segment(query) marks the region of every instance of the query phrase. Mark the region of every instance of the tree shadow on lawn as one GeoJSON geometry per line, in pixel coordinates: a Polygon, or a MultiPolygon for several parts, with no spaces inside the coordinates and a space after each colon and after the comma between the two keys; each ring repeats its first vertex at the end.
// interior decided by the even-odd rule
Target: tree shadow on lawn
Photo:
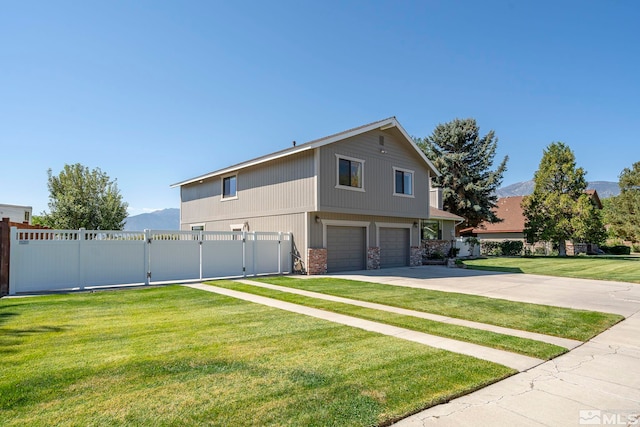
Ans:
{"type": "MultiPolygon", "coordinates": [[[[0,327],[0,354],[16,353],[18,351],[16,347],[20,345],[22,341],[21,338],[35,334],[44,333],[52,333],[63,332],[65,328],[54,326],[39,326],[28,328],[0,327]]],[[[11,319],[19,315],[19,313],[8,311],[0,311],[0,325],[7,323],[11,319]]],[[[10,307],[8,306],[4,307],[0,307],[0,309],[5,309],[10,307]]]]}
{"type": "Polygon", "coordinates": [[[513,273],[524,273],[520,268],[516,267],[508,267],[490,266],[485,266],[467,265],[466,268],[470,270],[477,270],[494,272],[513,273]]]}

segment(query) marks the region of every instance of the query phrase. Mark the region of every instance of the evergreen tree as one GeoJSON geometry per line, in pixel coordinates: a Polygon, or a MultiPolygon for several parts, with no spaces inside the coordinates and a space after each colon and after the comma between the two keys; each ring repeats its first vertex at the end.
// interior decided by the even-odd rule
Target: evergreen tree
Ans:
{"type": "Polygon", "coordinates": [[[110,180],[108,176],[98,168],[92,170],[78,163],[73,165],[65,165],[63,170],[55,177],[50,168],[48,172],[49,206],[50,213],[43,212],[43,223],[51,228],[64,229],[77,229],[82,228],[94,230],[122,230],[124,226],[124,220],[127,216],[127,210],[128,204],[122,201],[122,197],[115,182],[110,180]]]}
{"type": "Polygon", "coordinates": [[[640,162],[635,162],[631,168],[625,168],[620,174],[619,179],[620,195],[610,198],[610,205],[607,214],[607,220],[611,227],[610,232],[616,237],[634,242],[640,242],[640,162]]]}
{"type": "Polygon", "coordinates": [[[558,243],[559,256],[566,256],[565,240],[574,240],[593,243],[600,243],[605,235],[599,210],[589,195],[585,193],[587,185],[584,169],[576,168],[575,155],[568,146],[560,142],[556,142],[549,145],[545,150],[538,169],[534,177],[534,193],[523,200],[523,208],[526,219],[525,224],[525,235],[530,243],[541,241],[550,241],[558,243]]]}
{"type": "Polygon", "coordinates": [[[498,141],[493,130],[482,137],[475,119],[468,119],[456,119],[450,122],[438,125],[429,137],[415,141],[440,172],[442,176],[433,178],[433,184],[443,189],[443,205],[445,210],[465,218],[464,227],[474,227],[484,221],[493,222],[501,221],[492,210],[496,205],[497,200],[496,191],[501,184],[503,175],[506,170],[507,155],[495,170],[491,170],[496,152],[498,141]]]}

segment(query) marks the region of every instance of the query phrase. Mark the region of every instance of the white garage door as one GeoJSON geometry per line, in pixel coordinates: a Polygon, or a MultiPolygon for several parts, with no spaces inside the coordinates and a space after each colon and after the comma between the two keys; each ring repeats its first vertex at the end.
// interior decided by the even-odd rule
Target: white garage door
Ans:
{"type": "Polygon", "coordinates": [[[365,227],[360,227],[327,226],[327,272],[333,272],[357,270],[362,270],[366,268],[365,262],[366,258],[365,251],[365,227]]]}
{"type": "Polygon", "coordinates": [[[409,233],[410,230],[405,228],[380,228],[380,234],[379,238],[380,244],[380,267],[385,268],[405,266],[409,265],[410,244],[409,233]]]}

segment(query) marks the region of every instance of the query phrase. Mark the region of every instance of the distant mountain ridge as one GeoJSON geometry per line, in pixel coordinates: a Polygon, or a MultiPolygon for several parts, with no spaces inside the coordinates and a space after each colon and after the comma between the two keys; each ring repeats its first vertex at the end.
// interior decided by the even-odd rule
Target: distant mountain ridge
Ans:
{"type": "Polygon", "coordinates": [[[129,231],[139,231],[147,229],[160,230],[180,230],[180,209],[174,208],[169,208],[152,212],[126,217],[125,222],[124,230],[129,231]]]}
{"type": "MultiPolygon", "coordinates": [[[[529,195],[533,192],[534,186],[534,180],[520,182],[498,189],[495,193],[500,197],[523,196],[529,195]]],[[[618,195],[620,192],[619,187],[617,182],[603,181],[593,181],[588,183],[587,188],[596,190],[600,198],[603,199],[618,195]]]]}

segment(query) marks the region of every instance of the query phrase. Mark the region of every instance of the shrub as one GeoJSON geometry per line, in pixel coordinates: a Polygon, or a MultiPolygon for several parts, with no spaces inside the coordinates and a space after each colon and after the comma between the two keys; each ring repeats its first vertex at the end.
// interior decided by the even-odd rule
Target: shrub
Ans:
{"type": "Polygon", "coordinates": [[[501,248],[503,256],[520,256],[523,252],[524,244],[522,241],[514,240],[507,240],[502,242],[501,243],[501,248]]]}
{"type": "Polygon", "coordinates": [[[482,255],[489,256],[502,256],[501,244],[500,242],[490,241],[482,241],[480,247],[482,255]]]}
{"type": "Polygon", "coordinates": [[[633,244],[632,247],[632,251],[635,253],[640,253],[640,243],[636,244],[633,244]]]}
{"type": "Polygon", "coordinates": [[[512,240],[504,240],[506,241],[499,242],[491,241],[481,242],[481,254],[487,256],[518,256],[522,255],[524,247],[524,243],[522,241],[512,240]]]}
{"type": "Polygon", "coordinates": [[[602,249],[606,254],[617,255],[630,255],[631,251],[631,247],[623,245],[617,245],[613,246],[601,246],[600,249],[602,249]]]}

